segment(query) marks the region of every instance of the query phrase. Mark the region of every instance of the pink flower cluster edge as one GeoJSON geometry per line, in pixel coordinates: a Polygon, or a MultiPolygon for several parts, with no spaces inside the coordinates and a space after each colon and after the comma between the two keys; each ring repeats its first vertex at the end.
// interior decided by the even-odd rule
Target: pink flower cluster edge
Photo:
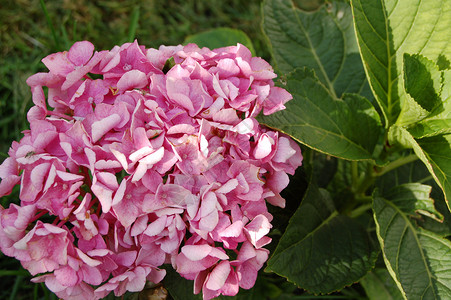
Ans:
{"type": "Polygon", "coordinates": [[[255,118],[261,111],[267,115],[285,108],[284,104],[292,98],[286,90],[274,86],[273,80],[276,76],[271,66],[261,58],[253,57],[248,49],[241,44],[212,50],[192,44],[185,46],[162,46],[158,49],[148,49],[137,42],[116,46],[111,50],[97,52],[89,41],[74,43],[69,51],[51,54],[42,60],[50,72],[34,74],[26,82],[31,88],[34,105],[27,114],[30,127],[19,142],[13,142],[8,157],[0,166],[0,197],[10,194],[14,186],[20,185],[19,205],[12,204],[7,208],[0,207],[0,249],[5,254],[16,258],[34,277],[32,282],[43,282],[59,297],[65,299],[101,299],[113,291],[116,296],[141,291],[147,280],[158,284],[167,273],[161,266],[168,263],[183,277],[194,281],[194,293],[202,292],[204,299],[237,294],[240,288],[249,289],[254,285],[258,272],[268,258],[268,249],[262,248],[272,240],[267,236],[271,227],[272,215],[268,213],[267,204],[284,207],[285,201],[279,194],[288,185],[289,177],[302,162],[300,147],[287,136],[261,126],[255,118]]]}

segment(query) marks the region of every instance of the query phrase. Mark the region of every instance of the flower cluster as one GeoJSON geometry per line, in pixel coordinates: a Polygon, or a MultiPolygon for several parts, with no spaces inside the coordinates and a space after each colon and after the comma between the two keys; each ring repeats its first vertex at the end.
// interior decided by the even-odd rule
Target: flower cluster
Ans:
{"type": "Polygon", "coordinates": [[[76,42],[69,51],[52,54],[42,60],[50,72],[34,74],[27,81],[32,91],[34,105],[28,112],[30,127],[19,142],[13,142],[8,157],[0,167],[0,197],[11,193],[14,186],[20,184],[20,202],[0,209],[0,248],[3,253],[16,258],[34,277],[32,282],[43,282],[59,297],[65,299],[100,299],[113,291],[118,296],[128,291],[141,291],[147,281],[158,283],[165,277],[164,264],[171,264],[181,276],[194,281],[194,293],[202,291],[204,299],[237,294],[239,287],[249,289],[254,285],[258,271],[268,258],[268,250],[261,248],[272,241],[267,235],[271,227],[272,216],[268,212],[266,203],[282,207],[285,203],[280,193],[288,184],[288,178],[303,161],[298,145],[288,137],[259,125],[255,118],[259,113],[270,114],[282,109],[291,96],[286,90],[274,86],[273,80],[276,76],[269,64],[261,58],[253,57],[247,48],[241,45],[211,50],[193,45],[148,49],[135,42],[117,46],[109,51],[95,52],[91,42],[76,42]]]}

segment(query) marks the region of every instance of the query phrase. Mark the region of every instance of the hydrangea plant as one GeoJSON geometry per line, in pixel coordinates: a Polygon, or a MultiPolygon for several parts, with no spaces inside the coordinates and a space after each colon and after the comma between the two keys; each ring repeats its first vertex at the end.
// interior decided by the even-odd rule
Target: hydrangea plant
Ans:
{"type": "MultiPolygon", "coordinates": [[[[262,5],[263,29],[270,47],[275,69],[241,44],[212,50],[192,44],[149,49],[134,42],[96,53],[90,41],[76,42],[68,52],[53,53],[42,60],[50,72],[32,75],[27,82],[32,90],[34,105],[28,113],[29,128],[20,142],[13,142],[8,157],[0,167],[0,197],[20,184],[19,203],[0,208],[0,249],[7,255],[17,258],[34,277],[33,282],[43,282],[62,299],[93,299],[143,290],[147,282],[162,282],[174,299],[211,299],[223,295],[241,299],[257,298],[284,299],[339,293],[341,297],[379,299],[451,299],[451,217],[449,200],[451,196],[451,33],[451,2],[446,0],[367,0],[329,1],[307,13],[304,0],[264,0],[262,5]]],[[[218,30],[190,38],[197,42],[213,37],[218,41],[218,30]]]]}
{"type": "Polygon", "coordinates": [[[202,293],[205,300],[221,295],[236,295],[240,288],[249,289],[254,285],[258,271],[268,258],[268,249],[262,248],[272,240],[267,235],[271,227],[272,217],[267,208],[267,203],[284,208],[286,202],[279,194],[288,184],[288,175],[301,165],[302,157],[299,146],[288,136],[261,126],[254,118],[261,112],[268,115],[285,108],[284,104],[292,98],[287,91],[274,85],[275,74],[271,66],[261,58],[253,57],[248,49],[242,45],[216,49],[200,48],[194,44],[149,50],[135,42],[117,46],[109,51],[94,52],[94,45],[86,40],[74,44],[69,51],[52,54],[42,60],[50,72],[34,74],[27,81],[32,91],[34,105],[27,114],[30,127],[20,141],[12,144],[8,157],[0,167],[0,197],[9,194],[15,185],[20,184],[20,205],[13,204],[0,210],[0,248],[4,254],[14,257],[34,276],[32,282],[45,282],[48,288],[64,299],[101,299],[114,290],[115,296],[141,291],[147,281],[158,283],[166,276],[162,264],[171,264],[181,276],[194,281],[194,293],[202,293]]]}

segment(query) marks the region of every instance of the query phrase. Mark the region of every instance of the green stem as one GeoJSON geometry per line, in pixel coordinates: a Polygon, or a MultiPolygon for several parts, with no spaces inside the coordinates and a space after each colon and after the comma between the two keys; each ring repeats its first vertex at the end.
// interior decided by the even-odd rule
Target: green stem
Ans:
{"type": "Polygon", "coordinates": [[[373,196],[367,196],[363,195],[361,196],[356,196],[355,199],[356,201],[364,203],[367,202],[371,202],[373,198],[371,197],[373,196]]]}
{"type": "Polygon", "coordinates": [[[373,174],[373,165],[370,163],[367,164],[367,169],[364,176],[360,181],[355,190],[355,195],[359,196],[360,195],[364,195],[367,190],[374,182],[376,177],[373,174]]]}
{"type": "Polygon", "coordinates": [[[358,163],[357,161],[353,161],[351,163],[351,167],[352,183],[353,187],[354,185],[355,187],[359,180],[358,167],[358,163]]]}
{"type": "Polygon", "coordinates": [[[354,218],[355,218],[361,215],[372,208],[372,203],[368,203],[364,205],[359,206],[348,214],[349,217],[354,218]]]}
{"type": "Polygon", "coordinates": [[[373,176],[381,176],[399,167],[417,160],[419,158],[414,154],[409,155],[404,157],[402,157],[390,163],[379,171],[378,172],[374,172],[373,176]]]}

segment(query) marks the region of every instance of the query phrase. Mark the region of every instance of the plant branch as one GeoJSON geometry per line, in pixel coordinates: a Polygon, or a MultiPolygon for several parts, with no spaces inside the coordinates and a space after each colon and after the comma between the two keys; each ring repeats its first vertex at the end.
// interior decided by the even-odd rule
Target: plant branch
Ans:
{"type": "Polygon", "coordinates": [[[390,163],[386,166],[381,168],[379,171],[373,172],[373,176],[377,176],[375,177],[381,176],[399,167],[412,162],[418,160],[418,159],[417,155],[413,154],[406,156],[398,159],[390,163]]]}
{"type": "Polygon", "coordinates": [[[366,203],[368,204],[362,205],[351,211],[348,215],[349,217],[353,218],[357,217],[361,215],[367,211],[371,209],[372,209],[372,203],[366,203]]]}

